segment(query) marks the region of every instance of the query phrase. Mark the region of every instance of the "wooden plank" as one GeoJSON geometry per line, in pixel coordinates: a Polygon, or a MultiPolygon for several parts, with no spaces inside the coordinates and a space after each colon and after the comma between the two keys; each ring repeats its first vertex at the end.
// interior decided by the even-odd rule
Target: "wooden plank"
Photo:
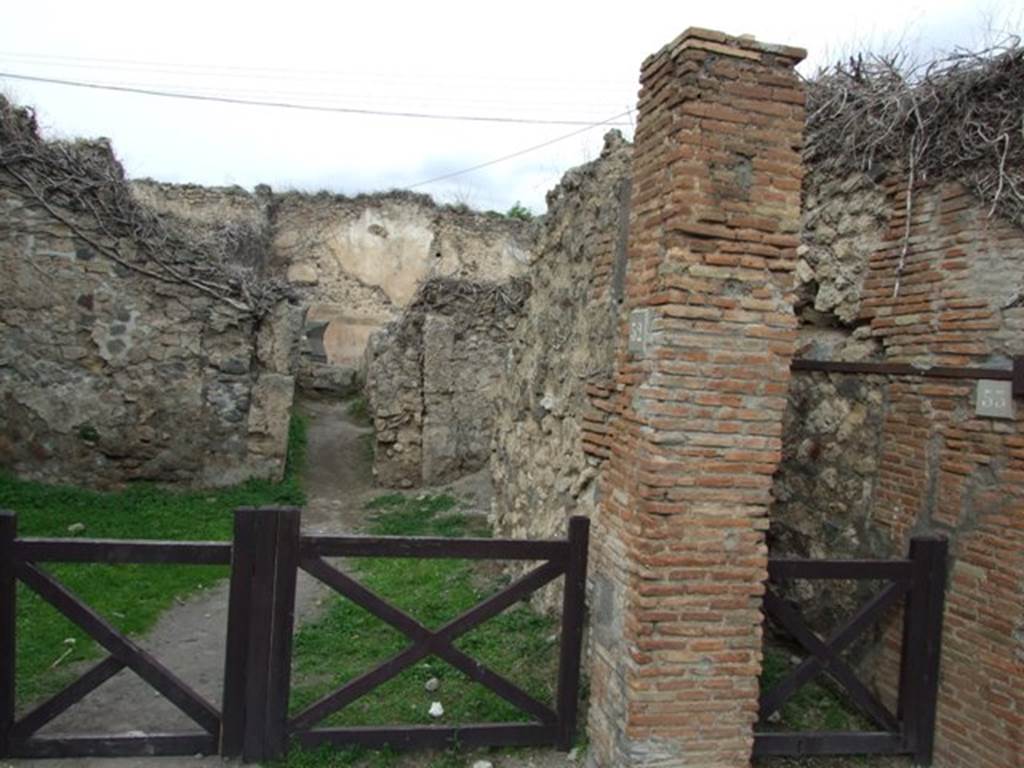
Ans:
{"type": "Polygon", "coordinates": [[[144,736],[116,736],[94,735],[41,737],[17,742],[13,745],[12,756],[22,758],[116,757],[181,756],[212,755],[217,753],[217,738],[204,732],[175,734],[152,734],[144,736]]]}
{"type": "Polygon", "coordinates": [[[489,597],[455,619],[440,628],[436,633],[416,621],[358,582],[317,557],[304,557],[301,563],[303,569],[371,613],[415,640],[434,638],[451,641],[491,618],[559,576],[565,567],[562,563],[545,563],[514,582],[499,593],[489,597]]]}
{"type": "Polygon", "coordinates": [[[29,563],[21,562],[16,564],[17,575],[24,583],[92,637],[112,655],[122,661],[145,681],[201,726],[212,734],[218,733],[220,724],[218,711],[151,655],[118,631],[77,596],[50,576],[29,563]]]}
{"type": "Polygon", "coordinates": [[[245,693],[248,652],[249,625],[251,610],[251,584],[254,566],[253,553],[255,541],[255,510],[243,508],[234,510],[231,572],[229,587],[228,619],[226,637],[220,744],[220,755],[227,757],[240,757],[242,752],[245,717],[245,693]]]}
{"type": "Polygon", "coordinates": [[[912,538],[910,548],[910,555],[914,568],[914,574],[908,594],[903,616],[903,627],[897,701],[897,717],[902,726],[905,745],[912,753],[918,742],[918,731],[919,721],[908,714],[919,699],[918,688],[922,676],[921,665],[922,657],[920,650],[924,645],[924,612],[927,602],[927,577],[921,570],[927,565],[922,560],[920,551],[916,548],[912,538]]]}
{"type": "Polygon", "coordinates": [[[548,562],[524,575],[500,592],[486,599],[470,610],[440,628],[436,634],[444,639],[453,640],[500,613],[515,603],[520,601],[556,578],[564,572],[565,564],[561,562],[548,562]]]}
{"type": "Polygon", "coordinates": [[[15,513],[0,509],[0,757],[8,754],[10,749],[9,736],[14,723],[16,703],[16,634],[17,630],[16,613],[16,581],[14,548],[17,535],[17,519],[15,513]]]}
{"type": "Polygon", "coordinates": [[[802,618],[769,588],[764,597],[765,610],[777,621],[807,650],[818,658],[825,670],[839,683],[843,686],[852,702],[884,729],[891,732],[899,731],[898,721],[888,710],[860,681],[854,672],[845,661],[841,659],[835,651],[824,643],[806,627],[802,618]]]}
{"type": "MultiPolygon", "coordinates": [[[[840,653],[876,620],[879,615],[894,605],[907,592],[907,585],[901,581],[890,585],[860,607],[844,625],[831,634],[825,644],[836,654],[840,653]]],[[[813,679],[823,668],[822,661],[813,655],[805,659],[784,678],[762,695],[759,715],[763,721],[780,708],[798,690],[813,679]]]]}
{"type": "Polygon", "coordinates": [[[391,604],[364,585],[317,557],[307,557],[302,560],[301,567],[308,573],[343,596],[400,631],[415,641],[424,641],[432,637],[434,633],[428,628],[391,604]]]}
{"type": "Polygon", "coordinates": [[[804,360],[792,360],[791,371],[798,372],[816,372],[895,376],[907,376],[933,378],[972,380],[982,379],[1005,380],[1012,380],[1013,372],[1005,368],[953,367],[943,366],[921,367],[909,364],[804,360]]]}
{"type": "Polygon", "coordinates": [[[429,655],[431,650],[424,644],[411,646],[388,659],[369,671],[351,680],[342,687],[314,702],[293,717],[288,724],[289,735],[297,735],[307,731],[320,721],[391,679],[408,667],[429,655]]]}
{"type": "Polygon", "coordinates": [[[143,564],[170,564],[229,565],[231,558],[231,544],[227,542],[197,542],[102,539],[23,538],[16,543],[16,553],[19,558],[32,562],[143,564]]]}
{"type": "Polygon", "coordinates": [[[435,654],[462,672],[468,677],[484,686],[519,709],[532,716],[541,723],[554,725],[559,719],[555,712],[507,679],[490,669],[484,664],[451,645],[433,648],[435,654]]]}
{"type": "Polygon", "coordinates": [[[912,575],[912,564],[910,560],[864,560],[850,559],[830,560],[787,558],[770,558],[768,566],[769,577],[773,582],[788,579],[839,579],[862,580],[909,580],[912,575]]]}
{"type": "Polygon", "coordinates": [[[589,521],[586,517],[574,516],[569,520],[569,558],[565,576],[562,611],[560,657],[556,701],[559,723],[559,733],[558,746],[565,751],[571,750],[575,739],[579,697],[579,682],[585,612],[586,578],[589,535],[589,521]]]}
{"type": "Polygon", "coordinates": [[[258,762],[264,760],[266,747],[265,734],[266,705],[269,687],[269,673],[272,638],[272,615],[274,592],[274,570],[278,517],[274,509],[254,510],[253,576],[250,583],[250,610],[248,630],[248,652],[246,668],[245,717],[242,757],[243,762],[258,762]]]}
{"type": "Polygon", "coordinates": [[[568,551],[567,541],[549,540],[532,541],[527,540],[424,538],[353,536],[302,536],[302,557],[373,557],[529,560],[564,560],[568,551]]]}
{"type": "MultiPolygon", "coordinates": [[[[409,666],[434,652],[428,642],[420,642],[406,649],[312,704],[292,718],[288,729],[293,733],[307,730],[326,717],[392,678],[409,666]]],[[[501,592],[485,600],[466,613],[431,634],[431,642],[435,639],[442,641],[435,647],[442,647],[503,610],[558,576],[564,567],[561,563],[549,562],[532,571],[501,592]]],[[[315,575],[314,571],[325,572],[323,566],[315,565],[314,559],[304,558],[303,568],[315,575]]],[[[403,631],[408,622],[402,620],[393,625],[403,631]]],[[[358,592],[354,590],[349,598],[354,600],[358,592]]],[[[353,582],[342,574],[344,582],[353,582]]]]}
{"type": "MultiPolygon", "coordinates": [[[[427,655],[432,653],[447,661],[468,676],[519,708],[543,722],[552,722],[557,718],[552,710],[500,675],[456,648],[451,643],[455,635],[450,639],[432,631],[347,575],[340,572],[319,558],[308,558],[302,562],[305,570],[357,604],[405,634],[414,641],[414,647],[422,646],[427,655]]],[[[460,634],[476,625],[472,624],[467,626],[459,625],[460,634]]],[[[507,599],[500,593],[492,598],[503,602],[507,599]]]]}
{"type": "Polygon", "coordinates": [[[275,551],[272,621],[264,736],[265,743],[264,760],[276,760],[285,756],[287,749],[287,726],[290,689],[296,586],[299,563],[299,552],[301,513],[299,509],[282,509],[277,511],[278,518],[275,551]]]}
{"type": "Polygon", "coordinates": [[[906,716],[908,721],[912,719],[916,722],[916,738],[914,746],[914,760],[916,765],[927,766],[932,764],[934,745],[946,580],[947,544],[945,539],[918,537],[911,541],[911,556],[920,566],[919,573],[924,583],[922,592],[925,600],[923,605],[919,604],[912,610],[919,610],[922,615],[922,647],[909,649],[910,654],[920,654],[921,661],[917,669],[918,679],[913,689],[915,699],[907,703],[906,716]]]}
{"type": "Polygon", "coordinates": [[[876,732],[796,732],[794,733],[756,733],[754,737],[753,757],[778,756],[834,755],[879,754],[905,754],[900,733],[876,732]]]}
{"type": "Polygon", "coordinates": [[[479,747],[543,746],[555,744],[557,737],[557,727],[553,725],[502,723],[498,724],[469,724],[455,727],[433,726],[394,726],[355,728],[330,728],[310,730],[296,735],[295,740],[305,748],[314,748],[327,744],[340,747],[355,746],[370,748],[389,748],[399,750],[418,748],[479,747]]]}
{"type": "Polygon", "coordinates": [[[12,739],[23,741],[71,707],[91,692],[125,668],[125,664],[112,656],[108,656],[62,690],[35,708],[15,723],[11,733],[12,739]]]}

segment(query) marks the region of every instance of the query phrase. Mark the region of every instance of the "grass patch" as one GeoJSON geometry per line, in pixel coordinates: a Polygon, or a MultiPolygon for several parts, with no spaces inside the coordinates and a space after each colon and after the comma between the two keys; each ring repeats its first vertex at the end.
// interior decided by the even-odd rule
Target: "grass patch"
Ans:
{"type": "Polygon", "coordinates": [[[360,394],[354,397],[349,401],[346,409],[347,413],[353,420],[362,425],[367,426],[371,425],[368,401],[365,395],[360,394]]]}
{"type": "MultiPolygon", "coordinates": [[[[429,657],[326,720],[324,725],[445,724],[476,722],[526,721],[530,718],[438,659],[429,657]],[[441,701],[446,714],[438,720],[427,713],[433,701],[441,701]],[[441,682],[435,693],[424,690],[431,677],[441,682]]],[[[303,627],[296,635],[291,706],[293,713],[408,646],[404,636],[350,602],[335,595],[320,619],[303,627]]],[[[492,563],[459,560],[367,559],[347,563],[360,581],[430,628],[436,628],[507,584],[507,577],[492,563]]],[[[519,604],[460,638],[456,645],[544,702],[553,704],[558,659],[555,621],[519,604]]],[[[464,537],[489,535],[484,521],[455,512],[456,501],[449,496],[407,496],[392,494],[376,498],[367,507],[373,514],[368,533],[384,535],[464,537]]],[[[362,750],[306,751],[295,748],[281,765],[290,768],[353,766],[376,768],[393,764],[391,753],[362,750]]],[[[463,757],[455,752],[435,756],[423,764],[440,768],[463,765],[463,757]]]]}
{"type": "MultiPolygon", "coordinates": [[[[826,684],[812,681],[797,691],[779,710],[777,721],[769,723],[763,730],[776,731],[837,731],[874,730],[870,722],[846,701],[844,697],[826,684]]],[[[795,665],[789,654],[781,648],[768,646],[765,650],[761,680],[761,691],[766,691],[787,675],[795,665]]]]}
{"type": "MultiPolygon", "coordinates": [[[[305,503],[298,476],[304,459],[306,423],[298,416],[291,423],[286,473],[283,482],[253,481],[230,488],[183,493],[142,484],[117,492],[96,492],[65,486],[53,486],[19,480],[0,473],[0,507],[17,512],[20,536],[70,537],[69,526],[81,537],[192,540],[226,540],[232,537],[232,511],[239,506],[298,505],[305,503]]],[[[153,625],[161,613],[174,603],[228,575],[225,566],[59,564],[46,564],[44,568],[120,629],[131,634],[141,634],[153,625]]],[[[75,663],[97,657],[100,649],[88,636],[23,585],[19,584],[17,612],[18,634],[16,683],[19,705],[25,705],[58,690],[76,676],[75,663]]]]}

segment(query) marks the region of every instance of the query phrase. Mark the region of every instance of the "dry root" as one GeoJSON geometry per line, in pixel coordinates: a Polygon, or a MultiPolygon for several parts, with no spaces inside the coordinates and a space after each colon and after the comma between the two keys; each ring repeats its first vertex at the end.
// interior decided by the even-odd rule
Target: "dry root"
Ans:
{"type": "Polygon", "coordinates": [[[134,196],[107,141],[42,141],[32,111],[16,107],[0,96],[0,185],[10,188],[68,227],[79,239],[123,267],[155,280],[186,285],[253,317],[262,317],[290,293],[285,282],[261,274],[268,248],[267,234],[255,226],[234,222],[207,225],[154,211],[141,204],[134,196]]]}

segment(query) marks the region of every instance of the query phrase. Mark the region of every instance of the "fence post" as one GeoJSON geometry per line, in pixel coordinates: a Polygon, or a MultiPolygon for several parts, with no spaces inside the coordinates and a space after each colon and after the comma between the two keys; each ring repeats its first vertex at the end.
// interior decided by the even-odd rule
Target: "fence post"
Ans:
{"type": "Polygon", "coordinates": [[[16,584],[14,562],[14,544],[17,534],[17,519],[15,513],[0,509],[0,757],[10,754],[9,736],[14,722],[16,686],[15,680],[16,666],[16,584]]]}
{"type": "Polygon", "coordinates": [[[268,673],[264,759],[275,759],[283,757],[287,751],[288,737],[287,724],[290,687],[290,676],[296,585],[299,560],[301,513],[298,508],[274,510],[277,518],[271,626],[271,640],[268,673]]]}
{"type": "Polygon", "coordinates": [[[936,718],[946,578],[946,568],[948,544],[945,538],[929,537],[915,537],[911,540],[909,557],[912,562],[912,581],[905,609],[899,711],[904,727],[906,745],[912,753],[915,766],[927,766],[932,764],[936,718]]]}
{"type": "Polygon", "coordinates": [[[299,555],[301,512],[297,509],[236,509],[232,558],[221,740],[221,755],[240,758],[246,763],[265,761],[283,757],[287,747],[287,721],[295,592],[299,555]]]}
{"type": "Polygon", "coordinates": [[[250,585],[250,606],[245,691],[245,723],[242,753],[243,762],[247,763],[264,761],[269,757],[266,753],[266,707],[269,684],[268,675],[271,655],[275,565],[279,517],[276,509],[256,509],[254,513],[253,575],[250,585]]]}
{"type": "Polygon", "coordinates": [[[557,701],[558,729],[557,746],[564,751],[571,750],[575,737],[579,695],[579,682],[584,622],[586,579],[590,520],[582,516],[572,516],[569,521],[568,542],[568,555],[563,596],[561,641],[557,701]]]}
{"type": "Polygon", "coordinates": [[[252,609],[252,599],[251,588],[254,572],[253,552],[255,540],[255,523],[256,509],[236,509],[234,513],[234,523],[229,591],[228,618],[225,658],[220,745],[220,754],[225,757],[241,757],[244,736],[246,696],[245,692],[248,657],[249,619],[252,609]]]}

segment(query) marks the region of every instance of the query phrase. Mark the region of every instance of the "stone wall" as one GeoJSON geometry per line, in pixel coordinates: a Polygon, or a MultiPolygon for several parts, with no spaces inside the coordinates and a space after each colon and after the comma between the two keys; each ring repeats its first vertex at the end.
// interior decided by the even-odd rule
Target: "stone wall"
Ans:
{"type": "Polygon", "coordinates": [[[442,483],[485,467],[489,459],[497,393],[511,336],[529,292],[529,284],[522,278],[503,283],[482,283],[440,278],[425,281],[403,317],[372,336],[368,347],[366,391],[375,429],[374,473],[378,482],[385,486],[403,488],[442,483]]]}
{"type": "MultiPolygon", "coordinates": [[[[1024,763],[1020,693],[1012,682],[1024,674],[1024,463],[1020,403],[1012,420],[976,418],[974,384],[915,378],[799,373],[790,380],[783,424],[782,461],[773,479],[769,543],[776,554],[815,557],[894,557],[904,555],[911,534],[937,533],[950,537],[953,555],[940,694],[937,766],[1003,766],[1024,763]]],[[[954,183],[919,184],[914,195],[908,248],[897,294],[893,289],[906,233],[905,175],[883,169],[837,178],[812,166],[804,183],[795,288],[799,358],[1008,368],[1024,349],[1024,229],[989,213],[990,207],[954,183]]],[[[634,368],[617,388],[601,380],[613,347],[609,318],[616,312],[606,276],[615,274],[616,184],[628,184],[629,172],[608,149],[599,162],[570,173],[550,199],[551,212],[541,234],[532,298],[515,336],[499,407],[492,472],[496,481],[495,524],[502,534],[530,537],[558,535],[568,514],[591,514],[609,477],[608,448],[635,436],[609,433],[608,413],[624,408],[618,392],[645,373],[634,368]]],[[[607,518],[594,531],[602,539],[591,568],[596,696],[608,713],[592,712],[592,732],[598,740],[614,732],[628,708],[617,638],[629,630],[620,583],[629,583],[624,564],[647,555],[629,549],[620,536],[608,535],[607,518]]],[[[842,582],[813,586],[800,582],[793,592],[810,621],[826,631],[853,611],[865,595],[842,582]]],[[[883,643],[864,661],[878,688],[893,700],[900,618],[894,614],[874,636],[883,643]]],[[[655,483],[654,468],[637,459],[634,479],[624,474],[620,483],[655,483]]],[[[686,307],[694,325],[708,330],[710,307],[686,307]]],[[[662,421],[698,410],[696,405],[663,407],[662,421]]],[[[711,217],[697,229],[707,240],[723,232],[711,217]]],[[[670,281],[675,271],[652,258],[650,268],[670,281]]],[[[731,298],[739,285],[726,281],[721,298],[731,298]]],[[[716,105],[704,108],[724,118],[732,114],[716,105]]],[[[690,204],[697,191],[688,190],[676,198],[690,204]]],[[[641,212],[653,203],[641,196],[641,212]]],[[[653,564],[643,578],[656,579],[653,564]]]]}
{"type": "Polygon", "coordinates": [[[503,536],[545,538],[564,535],[567,516],[594,513],[596,478],[609,451],[607,399],[612,385],[616,333],[619,326],[628,229],[631,147],[617,132],[608,133],[600,158],[568,173],[548,196],[548,210],[541,223],[536,260],[530,274],[533,289],[511,341],[495,406],[496,419],[491,467],[495,492],[492,511],[493,524],[503,536]]]}
{"type": "MultiPolygon", "coordinates": [[[[293,386],[349,393],[359,385],[369,336],[402,316],[424,282],[451,278],[454,284],[509,284],[529,268],[534,230],[528,222],[433,203],[428,196],[399,192],[355,197],[219,188],[126,180],[106,142],[79,142],[58,146],[41,142],[29,115],[2,102],[3,149],[37,176],[37,196],[11,172],[2,179],[0,262],[11,279],[0,298],[0,401],[4,402],[0,462],[27,476],[103,485],[139,479],[192,484],[230,483],[251,476],[275,476],[281,474],[293,386]],[[80,191],[53,183],[60,175],[84,180],[80,191]]],[[[490,430],[475,431],[473,393],[491,387],[500,362],[491,330],[446,326],[447,310],[431,313],[423,338],[429,344],[421,421],[427,435],[426,476],[440,479],[481,464],[489,453],[490,430]]],[[[504,315],[498,312],[499,334],[507,334],[504,315]]]]}
{"type": "Polygon", "coordinates": [[[450,277],[469,281],[502,282],[526,273],[531,253],[530,226],[524,222],[435,204],[428,196],[399,192],[350,198],[325,194],[310,195],[290,193],[276,196],[273,208],[273,257],[278,268],[284,270],[307,308],[306,323],[310,338],[299,375],[299,385],[315,389],[336,391],[350,386],[361,378],[367,342],[374,332],[399,319],[425,280],[450,277]]]}
{"type": "MultiPolygon", "coordinates": [[[[190,265],[172,237],[158,249],[119,231],[119,224],[62,206],[55,197],[42,202],[28,191],[22,179],[46,183],[48,147],[39,140],[30,116],[1,104],[6,147],[23,142],[34,162],[0,167],[0,380],[0,466],[32,479],[105,487],[135,480],[196,485],[221,485],[253,477],[276,478],[283,474],[293,383],[290,373],[298,326],[286,302],[264,315],[251,312],[230,295],[200,290],[189,281],[190,265]],[[162,267],[147,261],[146,252],[167,259],[162,267]]],[[[80,178],[108,203],[128,200],[123,174],[106,145],[78,143],[63,148],[72,166],[95,170],[95,178],[80,178]]],[[[252,263],[261,257],[252,253],[238,256],[238,275],[254,275],[252,263]]]]}
{"type": "MultiPolygon", "coordinates": [[[[884,378],[871,376],[839,377],[817,373],[801,373],[791,380],[784,425],[783,460],[774,481],[769,545],[774,554],[804,557],[889,557],[896,554],[890,541],[874,522],[874,494],[879,466],[885,399],[884,378]]],[[[812,166],[804,179],[800,246],[796,272],[797,313],[799,318],[799,358],[856,362],[876,360],[880,346],[858,322],[862,289],[871,254],[880,246],[888,211],[885,193],[865,174],[837,180],[812,166]]],[[[864,583],[801,580],[783,585],[815,627],[825,632],[858,607],[872,587],[864,583]]]]}
{"type": "Polygon", "coordinates": [[[240,225],[248,225],[256,229],[265,229],[269,220],[268,209],[273,200],[270,187],[259,185],[252,194],[241,187],[209,187],[193,184],[173,184],[158,182],[151,179],[137,179],[129,181],[132,194],[143,204],[152,209],[173,216],[211,224],[230,222],[240,225]]]}
{"type": "Polygon", "coordinates": [[[297,376],[300,388],[344,394],[356,391],[360,387],[367,344],[371,334],[401,317],[422,284],[429,279],[450,277],[468,281],[503,282],[526,273],[533,249],[533,229],[527,222],[452,206],[438,206],[429,196],[399,191],[350,197],[325,193],[274,192],[262,185],[251,194],[239,188],[209,188],[142,181],[134,184],[137,196],[157,208],[203,221],[228,220],[251,222],[267,232],[270,269],[288,279],[305,314],[305,330],[297,376]]]}
{"type": "MultiPolygon", "coordinates": [[[[1019,401],[1013,420],[976,417],[974,383],[920,378],[801,374],[791,386],[783,468],[776,478],[772,519],[774,546],[787,553],[839,556],[893,556],[905,553],[910,535],[935,532],[950,538],[952,555],[941,672],[936,763],[941,768],[965,765],[991,767],[1021,764],[1024,702],[1015,681],[1024,673],[1024,447],[1019,401]]],[[[822,305],[823,312],[804,325],[805,356],[827,359],[861,359],[918,364],[1010,368],[1012,357],[1024,354],[1024,230],[998,217],[989,218],[989,207],[952,182],[916,188],[910,233],[898,294],[894,287],[904,245],[906,180],[900,173],[878,178],[822,179],[812,172],[805,195],[803,260],[797,269],[806,306],[822,305]],[[830,280],[839,273],[848,276],[840,285],[830,280]],[[849,211],[837,219],[828,212],[849,211]]],[[[877,685],[894,700],[900,623],[895,616],[883,629],[887,646],[877,670],[877,685]]],[[[849,612],[853,600],[829,600],[849,612]]]]}
{"type": "Polygon", "coordinates": [[[626,285],[627,318],[618,335],[610,458],[601,478],[594,536],[591,658],[590,761],[594,766],[693,765],[721,768],[748,765],[757,713],[761,647],[761,602],[767,570],[766,530],[771,478],[781,457],[782,418],[796,333],[792,279],[799,239],[803,89],[793,69],[804,51],[693,28],[644,63],[635,148],[626,285]]]}

